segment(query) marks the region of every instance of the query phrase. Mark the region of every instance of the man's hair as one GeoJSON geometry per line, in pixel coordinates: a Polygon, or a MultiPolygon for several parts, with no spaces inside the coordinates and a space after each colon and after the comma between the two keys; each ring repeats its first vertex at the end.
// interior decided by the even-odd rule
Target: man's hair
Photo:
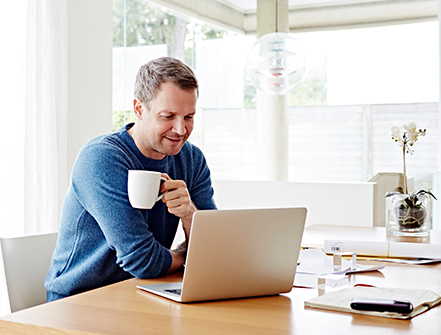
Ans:
{"type": "Polygon", "coordinates": [[[181,61],[177,59],[169,57],[163,57],[151,61],[141,66],[137,74],[134,87],[134,97],[140,99],[147,108],[150,108],[150,103],[154,98],[162,83],[167,82],[172,82],[180,88],[184,90],[196,90],[196,94],[198,95],[198,83],[196,77],[190,67],[189,67],[181,61]]]}

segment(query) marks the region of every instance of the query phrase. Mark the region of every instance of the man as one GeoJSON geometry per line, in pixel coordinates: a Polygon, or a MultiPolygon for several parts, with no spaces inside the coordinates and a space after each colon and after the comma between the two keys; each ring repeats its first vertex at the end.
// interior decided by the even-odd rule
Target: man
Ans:
{"type": "Polygon", "coordinates": [[[150,62],[141,67],[136,77],[134,107],[136,121],[111,134],[100,136],[88,142],[81,150],[74,165],[71,182],[64,201],[58,241],[45,283],[48,302],[133,277],[144,278],[158,277],[181,268],[185,261],[185,245],[169,251],[181,219],[187,240],[189,236],[193,213],[198,209],[215,209],[209,169],[201,150],[186,141],[192,132],[198,94],[198,83],[191,69],[179,60],[165,57],[150,62]],[[132,208],[128,200],[127,185],[128,170],[147,170],[160,172],[167,179],[161,186],[162,202],[157,202],[152,209],[146,210],[132,208]]]}

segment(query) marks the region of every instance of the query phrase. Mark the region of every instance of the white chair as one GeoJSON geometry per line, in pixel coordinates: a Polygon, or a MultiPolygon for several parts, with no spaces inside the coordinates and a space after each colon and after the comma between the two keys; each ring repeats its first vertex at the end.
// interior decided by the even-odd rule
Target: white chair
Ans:
{"type": "Polygon", "coordinates": [[[8,292],[11,311],[12,312],[41,304],[46,302],[46,289],[44,286],[44,281],[50,265],[52,255],[56,244],[58,233],[45,234],[13,238],[0,238],[0,245],[3,258],[6,282],[8,292]]]}

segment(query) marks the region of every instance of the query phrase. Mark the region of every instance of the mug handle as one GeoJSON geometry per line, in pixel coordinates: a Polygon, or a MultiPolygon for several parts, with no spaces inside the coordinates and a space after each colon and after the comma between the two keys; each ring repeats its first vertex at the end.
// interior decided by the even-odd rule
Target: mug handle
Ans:
{"type": "MultiPolygon", "coordinates": [[[[160,194],[157,198],[155,202],[156,202],[162,199],[162,198],[164,194],[163,192],[162,194],[160,194]]],[[[167,181],[167,179],[161,176],[161,180],[163,181],[167,181]]]]}

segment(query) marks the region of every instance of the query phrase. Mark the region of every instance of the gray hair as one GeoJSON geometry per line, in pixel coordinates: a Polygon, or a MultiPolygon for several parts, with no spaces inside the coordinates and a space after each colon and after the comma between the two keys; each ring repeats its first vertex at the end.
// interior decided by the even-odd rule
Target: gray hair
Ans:
{"type": "Polygon", "coordinates": [[[163,57],[151,61],[141,66],[137,74],[134,87],[134,97],[142,101],[147,108],[150,108],[150,103],[154,98],[162,83],[167,82],[172,82],[180,88],[184,90],[196,90],[196,94],[198,95],[198,83],[196,77],[190,67],[189,67],[181,61],[177,59],[169,57],[163,57]]]}

